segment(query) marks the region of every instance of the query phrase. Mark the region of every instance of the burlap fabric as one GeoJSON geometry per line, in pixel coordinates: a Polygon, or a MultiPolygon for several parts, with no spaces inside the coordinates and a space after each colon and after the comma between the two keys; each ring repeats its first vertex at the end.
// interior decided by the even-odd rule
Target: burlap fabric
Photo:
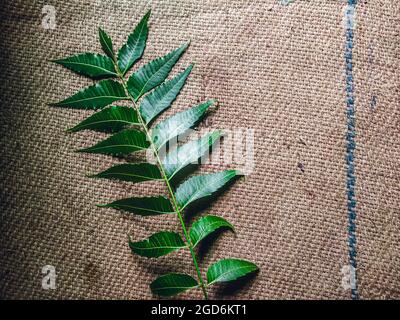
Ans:
{"type": "MultiPolygon", "coordinates": [[[[174,72],[194,61],[196,66],[185,88],[167,115],[195,104],[197,99],[216,98],[221,102],[218,111],[210,116],[206,127],[232,129],[238,127],[255,129],[255,166],[252,173],[235,184],[205,212],[224,216],[236,226],[237,234],[226,233],[216,239],[209,250],[201,251],[201,266],[203,271],[211,262],[224,257],[246,258],[256,262],[262,270],[257,276],[236,288],[215,288],[210,297],[243,299],[296,298],[347,299],[351,295],[342,286],[342,267],[348,265],[346,185],[346,127],[345,102],[343,1],[295,1],[286,7],[275,0],[253,1],[195,1],[153,1],[149,40],[143,62],[165,53],[188,39],[193,42],[174,72]]],[[[71,135],[63,131],[87,116],[90,112],[51,108],[46,104],[68,96],[92,82],[49,63],[49,59],[86,51],[100,51],[96,28],[103,24],[118,48],[150,5],[145,1],[53,1],[56,11],[56,28],[48,31],[41,26],[42,8],[47,1],[2,1],[0,70],[1,102],[1,234],[0,293],[2,298],[133,299],[152,299],[148,285],[156,276],[168,271],[183,271],[194,274],[188,253],[179,252],[157,260],[150,260],[132,255],[127,245],[127,232],[137,240],[163,229],[180,230],[175,217],[143,219],[111,210],[95,208],[94,204],[134,195],[157,194],[165,191],[161,184],[149,183],[140,185],[88,179],[83,174],[104,169],[118,161],[109,157],[74,153],[73,149],[94,144],[102,135],[87,132],[71,135]],[[43,290],[41,268],[46,265],[54,265],[57,273],[57,290],[43,290]]],[[[399,53],[399,2],[394,0],[360,1],[357,6],[354,55],[354,67],[357,127],[356,170],[358,281],[361,298],[400,298],[399,217],[399,53]]],[[[191,291],[180,298],[201,298],[201,292],[191,291]]],[[[219,166],[204,166],[198,172],[215,170],[219,166]]]]}

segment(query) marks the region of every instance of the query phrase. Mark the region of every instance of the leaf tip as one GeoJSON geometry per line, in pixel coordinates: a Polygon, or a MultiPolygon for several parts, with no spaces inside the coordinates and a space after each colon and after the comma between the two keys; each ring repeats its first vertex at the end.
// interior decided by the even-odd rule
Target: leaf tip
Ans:
{"type": "Polygon", "coordinates": [[[185,42],[180,48],[180,49],[182,52],[186,50],[189,46],[191,41],[189,40],[185,42]]]}
{"type": "Polygon", "coordinates": [[[245,176],[244,172],[238,169],[235,169],[231,170],[227,170],[226,172],[230,174],[231,176],[231,178],[229,179],[240,178],[245,177],[245,176]]]}
{"type": "Polygon", "coordinates": [[[60,106],[60,102],[49,102],[48,105],[52,107],[55,107],[60,106]]]}
{"type": "Polygon", "coordinates": [[[216,130],[211,134],[213,135],[217,138],[221,138],[225,136],[227,134],[222,130],[216,130]]]}
{"type": "Polygon", "coordinates": [[[210,99],[209,101],[210,105],[218,104],[218,101],[215,99],[210,99]]]}
{"type": "Polygon", "coordinates": [[[131,235],[128,233],[127,232],[128,243],[129,247],[132,242],[133,242],[132,239],[131,235]]]}
{"type": "Polygon", "coordinates": [[[90,178],[97,178],[98,177],[97,174],[86,173],[85,176],[85,177],[90,178]]]}
{"type": "Polygon", "coordinates": [[[235,169],[237,170],[232,170],[235,174],[235,176],[239,176],[240,177],[245,176],[245,175],[241,170],[235,169]]]}
{"type": "Polygon", "coordinates": [[[185,71],[187,72],[191,72],[195,65],[195,62],[194,62],[190,64],[185,71]]]}
{"type": "Polygon", "coordinates": [[[71,133],[76,132],[76,127],[73,127],[65,129],[66,134],[67,133],[71,133]]]}
{"type": "Polygon", "coordinates": [[[152,9],[151,8],[149,9],[148,10],[145,15],[144,17],[147,19],[150,17],[152,9]]]}

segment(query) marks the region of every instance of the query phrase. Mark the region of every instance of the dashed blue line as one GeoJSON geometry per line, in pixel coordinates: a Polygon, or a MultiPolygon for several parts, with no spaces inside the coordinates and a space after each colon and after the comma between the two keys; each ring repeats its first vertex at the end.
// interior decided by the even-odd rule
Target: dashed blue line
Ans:
{"type": "Polygon", "coordinates": [[[346,10],[346,41],[345,50],[346,72],[346,99],[347,131],[346,140],[347,144],[346,153],[347,175],[347,197],[348,219],[348,239],[349,263],[352,268],[352,275],[353,279],[352,283],[351,294],[352,299],[359,299],[356,271],[357,270],[356,249],[357,240],[356,237],[356,220],[357,216],[356,211],[355,184],[356,186],[355,166],[354,162],[356,145],[355,138],[356,134],[355,119],[355,101],[354,88],[353,65],[354,24],[355,14],[354,16],[357,0],[348,0],[348,4],[346,10]]]}

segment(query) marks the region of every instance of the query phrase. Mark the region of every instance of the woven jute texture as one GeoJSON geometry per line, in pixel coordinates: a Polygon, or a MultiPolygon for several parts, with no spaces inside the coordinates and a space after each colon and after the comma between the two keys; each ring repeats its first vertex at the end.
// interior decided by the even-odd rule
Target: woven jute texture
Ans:
{"type": "MultiPolygon", "coordinates": [[[[348,264],[346,182],[346,119],[344,42],[345,38],[343,19],[346,1],[323,0],[295,1],[289,5],[282,5],[279,0],[247,1],[242,0],[108,1],[51,1],[56,10],[56,29],[44,29],[42,25],[42,8],[48,1],[2,1],[0,42],[1,130],[1,159],[0,294],[2,298],[113,299],[153,299],[148,285],[154,278],[168,271],[186,272],[195,275],[189,254],[183,250],[155,260],[133,256],[127,245],[127,233],[140,240],[159,230],[180,230],[176,216],[141,218],[109,209],[96,208],[95,204],[135,195],[153,195],[167,192],[161,183],[130,184],[88,179],[85,174],[100,171],[119,161],[110,157],[75,153],[75,149],[93,144],[105,136],[91,132],[68,134],[64,131],[92,113],[49,107],[48,103],[63,99],[93,82],[47,61],[85,51],[101,52],[97,37],[97,26],[104,27],[119,47],[147,9],[152,8],[148,45],[139,66],[191,39],[191,46],[174,69],[173,75],[193,61],[196,65],[183,91],[165,116],[209,98],[219,99],[219,108],[209,116],[203,127],[230,130],[240,128],[254,130],[254,168],[245,178],[238,181],[203,212],[223,216],[236,226],[236,234],[224,232],[199,253],[202,272],[213,262],[225,256],[248,259],[258,264],[261,273],[235,287],[215,287],[210,293],[211,298],[258,299],[348,299],[351,293],[342,286],[342,268],[348,264]],[[42,290],[42,268],[45,264],[54,266],[57,274],[55,290],[42,290]]],[[[356,171],[358,284],[361,298],[400,298],[399,123],[399,47],[400,5],[397,0],[360,1],[357,5],[353,60],[356,104],[356,171]]],[[[235,165],[203,165],[196,173],[209,172],[235,165]]],[[[183,298],[201,298],[201,292],[194,290],[178,297],[183,298]]]]}

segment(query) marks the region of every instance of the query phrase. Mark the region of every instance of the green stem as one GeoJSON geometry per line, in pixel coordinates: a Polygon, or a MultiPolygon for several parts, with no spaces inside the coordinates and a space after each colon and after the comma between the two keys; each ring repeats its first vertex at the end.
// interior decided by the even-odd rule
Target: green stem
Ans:
{"type": "Polygon", "coordinates": [[[137,112],[139,121],[142,126],[149,141],[152,149],[155,156],[164,181],[166,184],[176,213],[181,224],[186,241],[192,258],[204,297],[207,301],[208,297],[206,287],[206,286],[201,274],[192,242],[189,235],[183,219],[181,208],[177,202],[176,198],[164,169],[156,147],[152,139],[151,135],[147,126],[140,113],[135,100],[129,92],[123,75],[121,73],[116,63],[114,63],[118,76],[121,81],[126,93],[130,99],[133,103],[133,107],[137,112]]]}

